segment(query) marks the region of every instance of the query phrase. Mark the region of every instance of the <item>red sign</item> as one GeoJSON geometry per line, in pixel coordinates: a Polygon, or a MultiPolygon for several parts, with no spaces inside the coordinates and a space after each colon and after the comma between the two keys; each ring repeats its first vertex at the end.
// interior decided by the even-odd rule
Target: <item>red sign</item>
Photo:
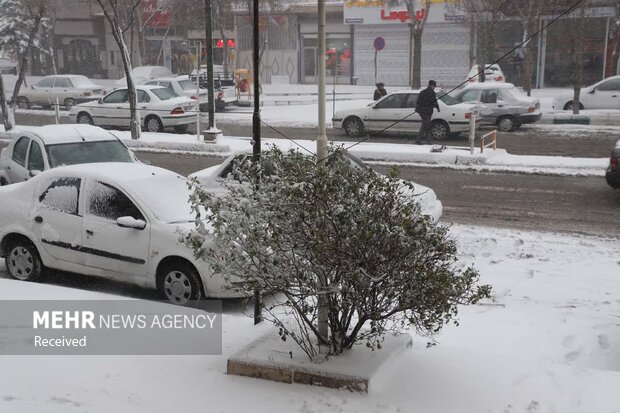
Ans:
{"type": "MultiPolygon", "coordinates": [[[[384,9],[381,9],[381,20],[399,20],[403,23],[411,19],[408,11],[404,10],[396,11],[391,11],[390,10],[388,14],[384,9]]],[[[420,21],[424,19],[425,13],[425,9],[415,10],[415,20],[420,21]]]]}
{"type": "Polygon", "coordinates": [[[375,50],[380,51],[384,49],[386,44],[385,41],[385,39],[381,36],[379,36],[374,39],[373,45],[375,49],[375,50]]]}

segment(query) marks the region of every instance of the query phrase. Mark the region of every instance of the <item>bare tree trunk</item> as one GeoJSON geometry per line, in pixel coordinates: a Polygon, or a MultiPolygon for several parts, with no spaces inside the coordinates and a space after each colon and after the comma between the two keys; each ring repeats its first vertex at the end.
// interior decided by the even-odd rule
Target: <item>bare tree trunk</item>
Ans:
{"type": "Polygon", "coordinates": [[[131,75],[132,67],[129,51],[124,41],[122,33],[117,23],[112,23],[112,29],[113,35],[121,51],[121,58],[125,74],[128,91],[128,97],[130,108],[130,121],[131,137],[136,140],[140,139],[141,133],[141,121],[137,103],[137,95],[134,82],[131,75]]]}
{"type": "Polygon", "coordinates": [[[227,46],[228,39],[226,35],[224,27],[220,27],[219,30],[223,43],[223,59],[222,63],[223,65],[224,79],[228,79],[229,78],[228,74],[229,70],[228,65],[228,44],[227,46]]]}
{"type": "Polygon", "coordinates": [[[42,15],[38,14],[33,23],[33,27],[29,34],[27,47],[19,57],[19,65],[18,76],[13,91],[13,95],[10,104],[9,122],[7,130],[11,130],[14,126],[14,116],[18,98],[22,83],[24,83],[25,75],[28,65],[28,57],[31,53],[35,38],[38,32],[42,15]]]}
{"type": "Polygon", "coordinates": [[[530,42],[524,47],[523,73],[523,87],[528,96],[531,96],[532,82],[531,82],[533,66],[532,57],[532,52],[530,42]]]}
{"type": "Polygon", "coordinates": [[[430,2],[426,2],[425,8],[418,12],[422,12],[424,15],[417,15],[414,9],[413,1],[409,0],[407,3],[407,10],[411,20],[409,24],[410,30],[410,84],[413,89],[419,89],[421,85],[421,63],[422,41],[423,32],[430,8],[430,2]]]}
{"type": "Polygon", "coordinates": [[[579,114],[580,106],[580,92],[582,85],[583,59],[583,53],[585,21],[585,7],[583,2],[580,8],[580,14],[576,21],[577,27],[571,32],[570,37],[571,47],[569,48],[572,62],[571,79],[574,92],[572,106],[573,114],[579,114]]]}
{"type": "Polygon", "coordinates": [[[9,113],[5,97],[5,90],[2,76],[0,73],[0,107],[2,112],[3,120],[5,131],[11,130],[13,125],[10,124],[9,113]]]}
{"type": "Polygon", "coordinates": [[[412,74],[412,89],[419,89],[421,86],[421,62],[422,40],[422,32],[416,30],[413,34],[413,51],[412,74]]]}

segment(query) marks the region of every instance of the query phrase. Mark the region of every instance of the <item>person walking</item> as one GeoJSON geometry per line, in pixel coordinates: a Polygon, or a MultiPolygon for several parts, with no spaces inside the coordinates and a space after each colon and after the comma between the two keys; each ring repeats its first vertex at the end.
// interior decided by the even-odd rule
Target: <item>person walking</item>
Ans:
{"type": "Polygon", "coordinates": [[[387,95],[387,92],[384,86],[384,83],[380,82],[379,82],[377,83],[376,84],[376,89],[375,89],[373,98],[375,102],[376,101],[387,95]]]}
{"type": "Polygon", "coordinates": [[[431,116],[432,118],[434,107],[440,113],[440,109],[437,100],[436,94],[434,90],[436,87],[436,83],[434,80],[430,80],[427,88],[421,91],[418,97],[415,110],[420,116],[422,120],[420,129],[416,138],[416,144],[426,143],[432,139],[431,132],[431,116]]]}

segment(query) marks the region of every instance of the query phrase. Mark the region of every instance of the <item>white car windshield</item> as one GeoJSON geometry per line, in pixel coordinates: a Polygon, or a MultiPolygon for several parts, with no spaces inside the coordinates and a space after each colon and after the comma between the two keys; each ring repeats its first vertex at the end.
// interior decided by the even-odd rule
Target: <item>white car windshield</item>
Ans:
{"type": "Polygon", "coordinates": [[[190,192],[187,185],[187,179],[179,175],[169,174],[164,175],[155,175],[145,179],[137,180],[132,182],[132,187],[135,193],[157,218],[163,222],[170,223],[177,223],[190,222],[194,221],[195,216],[193,213],[189,202],[190,192]],[[161,196],[163,190],[166,196],[161,196]]]}
{"type": "Polygon", "coordinates": [[[133,162],[133,159],[128,149],[120,141],[98,141],[94,142],[80,142],[50,145],[46,145],[46,150],[51,168],[67,165],[104,162],[133,162]]]}
{"type": "Polygon", "coordinates": [[[155,94],[159,99],[163,101],[171,99],[180,96],[173,91],[167,88],[155,88],[157,89],[152,89],[151,92],[155,94]]]}

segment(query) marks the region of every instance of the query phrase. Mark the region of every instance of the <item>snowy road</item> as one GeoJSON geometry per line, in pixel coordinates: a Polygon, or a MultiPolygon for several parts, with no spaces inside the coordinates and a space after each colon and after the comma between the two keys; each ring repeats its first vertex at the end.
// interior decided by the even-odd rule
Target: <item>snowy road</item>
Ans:
{"type": "MultiPolygon", "coordinates": [[[[527,174],[485,173],[457,170],[400,166],[400,176],[433,188],[444,205],[444,221],[467,224],[549,231],[578,232],[586,234],[617,236],[620,219],[620,191],[612,191],[601,177],[564,177],[527,174]]],[[[138,157],[155,165],[174,170],[185,175],[222,162],[221,158],[197,156],[147,153],[141,152],[138,157]]],[[[385,173],[389,168],[385,166],[374,166],[385,173]]]]}

